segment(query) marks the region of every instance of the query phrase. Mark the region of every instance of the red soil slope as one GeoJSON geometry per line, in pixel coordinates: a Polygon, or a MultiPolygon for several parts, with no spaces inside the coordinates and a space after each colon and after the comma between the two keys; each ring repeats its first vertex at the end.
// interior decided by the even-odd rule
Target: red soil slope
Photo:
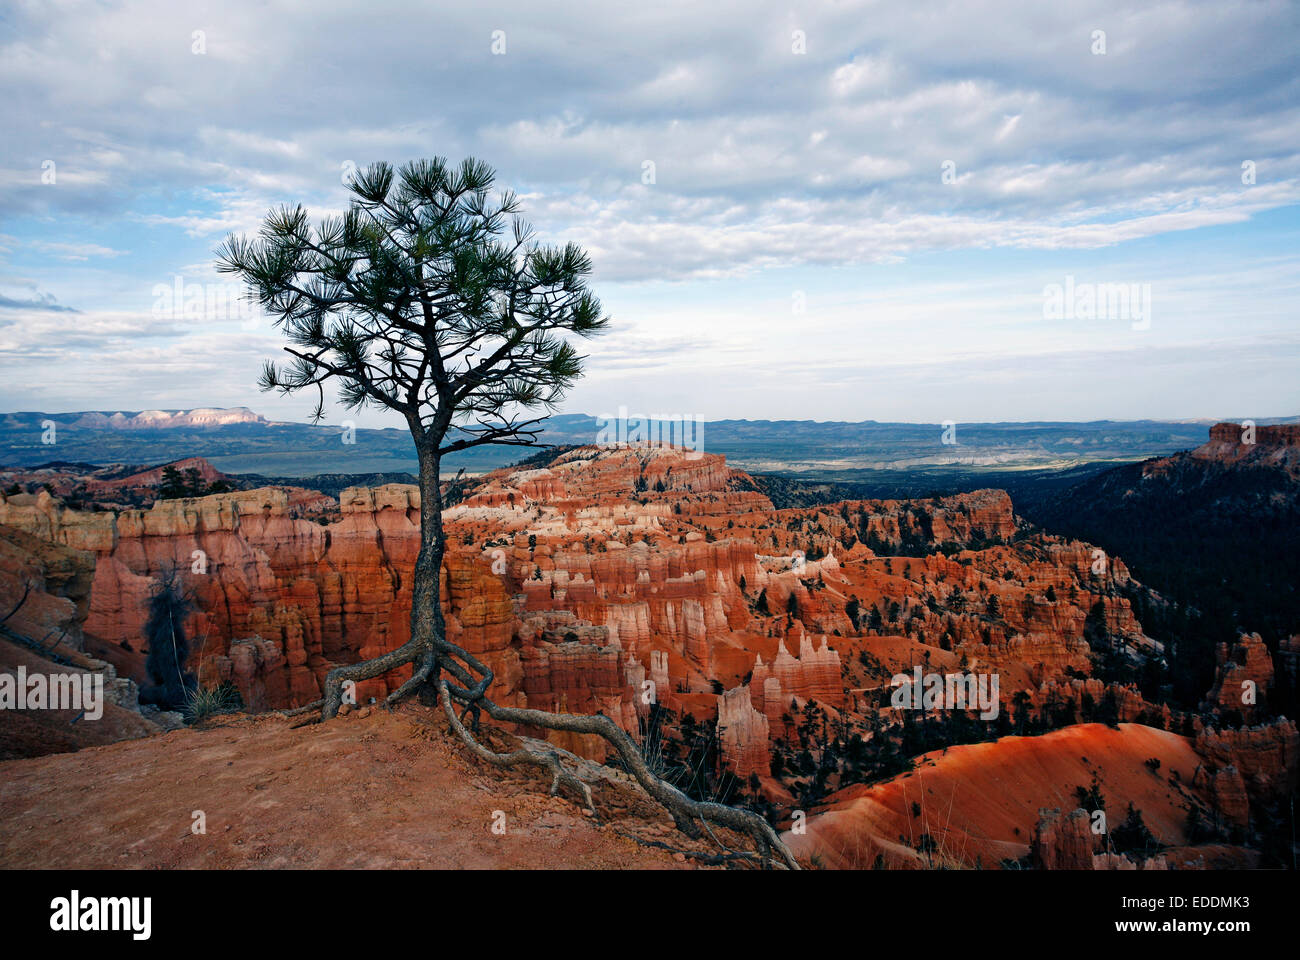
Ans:
{"type": "MultiPolygon", "coordinates": [[[[79,710],[0,710],[0,761],[61,751],[75,751],[84,747],[101,745],[126,739],[150,736],[160,729],[135,711],[104,699],[102,717],[94,721],[79,717],[79,710]]],[[[76,672],[88,676],[91,671],[74,667],[54,664],[31,651],[5,640],[0,640],[0,672],[16,675],[19,667],[25,668],[27,675],[76,672]]]]}
{"type": "Polygon", "coordinates": [[[1125,723],[1115,729],[1099,724],[1076,725],[1036,737],[1009,737],[993,742],[959,746],[917,757],[916,770],[883,783],[847,788],[833,795],[830,803],[809,817],[806,835],[783,834],[798,858],[815,858],[829,867],[870,868],[880,856],[891,867],[927,867],[927,858],[916,850],[922,834],[929,834],[940,847],[931,857],[935,864],[996,867],[1003,858],[1018,859],[1027,855],[1041,807],[1069,811],[1079,806],[1073,787],[1090,785],[1094,772],[1100,783],[1112,829],[1123,821],[1130,800],[1142,813],[1148,828],[1165,844],[1182,845],[1186,804],[1183,795],[1201,761],[1188,738],[1150,727],[1125,723]],[[1150,757],[1161,761],[1157,772],[1145,765],[1150,757]]]}

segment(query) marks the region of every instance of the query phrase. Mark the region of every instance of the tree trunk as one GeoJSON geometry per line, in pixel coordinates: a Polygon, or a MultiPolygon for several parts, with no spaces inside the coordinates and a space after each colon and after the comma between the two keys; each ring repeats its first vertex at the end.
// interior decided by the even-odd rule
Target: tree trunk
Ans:
{"type": "MultiPolygon", "coordinates": [[[[440,458],[436,444],[428,445],[418,445],[421,524],[421,546],[415,565],[410,626],[412,639],[419,644],[414,670],[427,672],[436,654],[436,644],[445,637],[445,621],[441,604],[441,566],[445,551],[445,537],[441,516],[443,502],[440,485],[440,458]]],[[[436,694],[436,688],[427,683],[421,690],[421,699],[426,702],[436,694]]]]}
{"type": "Polygon", "coordinates": [[[433,670],[437,645],[445,638],[445,624],[440,601],[440,572],[445,546],[441,517],[440,462],[437,443],[416,440],[420,469],[419,481],[421,496],[421,547],[416,563],[412,587],[411,638],[399,648],[377,657],[332,669],[326,678],[321,706],[321,718],[327,720],[335,716],[344,703],[356,703],[348,695],[349,685],[376,677],[408,664],[414,664],[412,678],[387,697],[390,703],[418,690],[426,703],[435,690],[426,682],[433,670]]]}

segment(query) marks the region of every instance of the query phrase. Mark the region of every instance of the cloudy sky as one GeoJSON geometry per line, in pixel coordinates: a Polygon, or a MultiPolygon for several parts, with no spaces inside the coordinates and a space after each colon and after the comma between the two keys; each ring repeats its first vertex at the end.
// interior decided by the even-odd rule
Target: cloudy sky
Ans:
{"type": "Polygon", "coordinates": [[[381,159],[476,155],[495,165],[545,239],[581,241],[595,258],[595,286],[616,322],[589,349],[588,376],[569,399],[566,412],[684,413],[708,417],[934,421],[1282,416],[1300,413],[1300,70],[1300,6],[1289,2],[1001,3],[630,4],[233,2],[9,2],[0,22],[0,410],[144,409],[247,405],[275,419],[301,419],[312,402],[258,393],[257,370],[280,349],[274,327],[234,305],[191,318],[169,314],[164,290],[196,283],[217,298],[238,292],[212,271],[213,249],[229,232],[252,231],[270,206],[302,202],[317,214],[342,209],[348,169],[381,159]],[[1054,287],[1071,283],[1076,297],[1116,284],[1139,295],[1112,316],[1044,309],[1054,287]]]}

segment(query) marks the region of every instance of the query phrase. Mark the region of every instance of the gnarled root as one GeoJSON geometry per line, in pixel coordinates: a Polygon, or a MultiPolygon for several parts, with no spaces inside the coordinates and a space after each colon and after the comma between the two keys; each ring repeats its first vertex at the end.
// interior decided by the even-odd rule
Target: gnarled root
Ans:
{"type": "MultiPolygon", "coordinates": [[[[414,638],[401,647],[375,658],[331,669],[326,676],[324,696],[322,706],[322,719],[327,720],[336,716],[343,702],[343,684],[348,681],[354,682],[373,678],[415,661],[416,657],[423,651],[425,644],[414,638]]],[[[391,694],[386,702],[395,702],[391,694]]],[[[407,689],[405,683],[400,690],[407,689]]]]}
{"type": "Polygon", "coordinates": [[[439,688],[445,713],[454,731],[477,757],[495,766],[510,767],[525,763],[543,767],[552,774],[550,794],[557,795],[561,786],[567,785],[579,795],[588,810],[598,818],[589,786],[563,767],[556,752],[536,753],[523,748],[507,753],[496,753],[477,741],[457,716],[445,681],[440,681],[439,688]]]}
{"type": "Polygon", "coordinates": [[[708,853],[675,847],[665,842],[647,839],[621,830],[614,830],[617,834],[633,841],[642,846],[666,851],[699,861],[707,865],[723,865],[734,862],[750,862],[763,860],[760,854],[753,852],[724,850],[720,853],[708,853]]]}
{"type": "MultiPolygon", "coordinates": [[[[714,802],[697,801],[653,774],[633,739],[605,715],[574,715],[496,705],[485,693],[494,679],[493,672],[469,652],[445,640],[433,640],[432,649],[414,638],[402,647],[380,657],[331,670],[327,676],[321,719],[333,718],[341,705],[342,682],[369,679],[411,662],[417,664],[413,676],[385,699],[388,706],[418,690],[435,688],[454,731],[477,757],[500,768],[528,764],[544,767],[552,774],[552,795],[565,785],[580,795],[589,810],[596,814],[589,787],[564,767],[557,753],[537,752],[523,748],[502,755],[479,744],[462,719],[472,712],[475,731],[480,711],[499,722],[559,731],[598,735],[612,745],[626,769],[648,795],[668,811],[681,831],[692,838],[701,836],[700,825],[716,824],[752,838],[757,852],[751,857],[766,866],[775,863],[796,871],[800,866],[769,824],[753,812],[714,802]],[[456,716],[456,703],[465,706],[461,717],[456,716]],[[458,682],[452,683],[443,676],[444,672],[458,682]]],[[[747,857],[726,857],[730,860],[752,859],[747,857]]]]}
{"type": "Polygon", "coordinates": [[[646,792],[672,815],[679,828],[692,837],[700,835],[695,822],[714,823],[752,837],[763,863],[775,860],[790,869],[799,869],[798,863],[767,822],[752,812],[718,803],[694,800],[650,771],[636,744],[628,734],[603,715],[552,714],[542,711],[498,706],[485,698],[482,702],[484,711],[495,720],[551,729],[600,735],[615,748],[626,768],[646,792]]]}
{"type": "Polygon", "coordinates": [[[325,701],[322,699],[299,707],[285,710],[274,711],[283,717],[290,718],[321,709],[325,701]]]}

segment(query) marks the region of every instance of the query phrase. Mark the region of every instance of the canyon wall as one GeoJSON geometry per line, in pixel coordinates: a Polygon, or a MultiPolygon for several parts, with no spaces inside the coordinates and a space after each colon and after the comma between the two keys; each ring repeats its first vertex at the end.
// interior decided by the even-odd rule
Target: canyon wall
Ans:
{"type": "MultiPolygon", "coordinates": [[[[1023,538],[1007,494],[993,490],[915,501],[859,501],[780,511],[721,456],[667,449],[577,448],[542,466],[496,471],[473,483],[464,499],[443,513],[449,546],[442,570],[442,598],[450,638],[493,667],[497,701],[552,711],[603,712],[636,735],[650,703],[718,725],[722,760],[741,775],[766,774],[771,746],[795,734],[785,719],[814,702],[837,717],[859,706],[863,664],[905,642],[911,662],[942,660],[1005,675],[1001,695],[1007,706],[1018,688],[1041,700],[1044,685],[1076,683],[1091,669],[1084,635],[1090,616],[1134,649],[1154,650],[1118,589],[1131,581],[1124,564],[1085,545],[1040,534],[1023,538]]],[[[143,681],[145,605],[161,573],[178,570],[199,607],[187,625],[201,681],[234,683],[250,710],[289,707],[317,700],[328,669],[395,649],[409,639],[412,572],[419,545],[419,489],[390,485],[345,489],[337,500],[310,490],[276,487],[157,502],[148,510],[77,511],[47,494],[0,496],[0,523],[95,559],[84,627],[86,644],[125,673],[143,681]]],[[[396,688],[408,670],[360,684],[362,702],[396,688]]],[[[583,742],[580,751],[603,756],[603,745],[583,742]]]]}

